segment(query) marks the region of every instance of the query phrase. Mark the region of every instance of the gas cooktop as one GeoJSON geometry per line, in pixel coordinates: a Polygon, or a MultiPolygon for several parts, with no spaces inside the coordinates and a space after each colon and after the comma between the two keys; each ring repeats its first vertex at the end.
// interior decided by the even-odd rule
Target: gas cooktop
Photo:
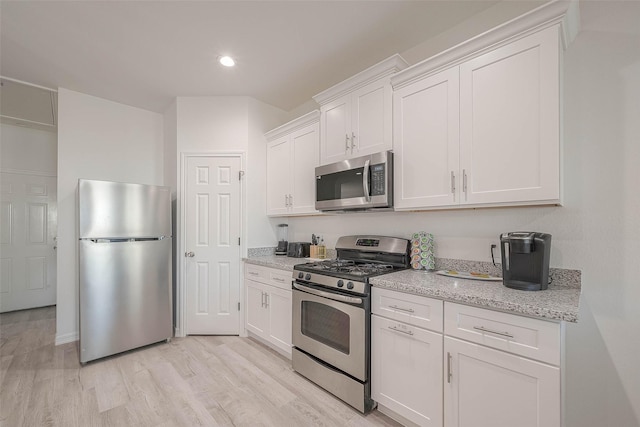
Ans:
{"type": "Polygon", "coordinates": [[[337,259],[294,265],[294,270],[323,274],[335,277],[347,278],[367,278],[399,270],[405,268],[383,263],[360,262],[352,260],[337,259]]]}

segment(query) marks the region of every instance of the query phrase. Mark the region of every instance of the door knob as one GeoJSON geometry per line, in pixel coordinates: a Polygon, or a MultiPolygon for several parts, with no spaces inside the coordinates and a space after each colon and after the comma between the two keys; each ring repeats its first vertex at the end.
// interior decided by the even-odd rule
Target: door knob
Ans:
{"type": "Polygon", "coordinates": [[[185,252],[185,257],[194,257],[195,255],[195,253],[193,252],[185,252]]]}

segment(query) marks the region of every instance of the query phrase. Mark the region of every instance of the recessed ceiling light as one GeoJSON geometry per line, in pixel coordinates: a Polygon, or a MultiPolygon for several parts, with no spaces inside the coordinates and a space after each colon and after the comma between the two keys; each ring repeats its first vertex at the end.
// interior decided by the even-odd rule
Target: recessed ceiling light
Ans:
{"type": "Polygon", "coordinates": [[[232,57],[228,56],[223,56],[219,57],[219,63],[224,66],[228,67],[232,67],[235,65],[235,61],[232,57]]]}

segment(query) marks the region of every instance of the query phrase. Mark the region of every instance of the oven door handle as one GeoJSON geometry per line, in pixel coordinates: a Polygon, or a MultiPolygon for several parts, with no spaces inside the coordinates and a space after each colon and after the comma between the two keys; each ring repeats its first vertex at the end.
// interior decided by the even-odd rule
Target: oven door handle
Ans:
{"type": "Polygon", "coordinates": [[[357,304],[362,304],[362,299],[360,298],[347,296],[319,290],[304,286],[294,282],[293,287],[301,291],[307,292],[314,295],[324,297],[332,300],[346,303],[357,304]]]}

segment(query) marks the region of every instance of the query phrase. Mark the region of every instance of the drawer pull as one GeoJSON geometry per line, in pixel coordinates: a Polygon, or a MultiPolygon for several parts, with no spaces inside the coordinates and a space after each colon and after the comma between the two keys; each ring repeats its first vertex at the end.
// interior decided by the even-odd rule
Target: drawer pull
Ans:
{"type": "Polygon", "coordinates": [[[412,309],[408,308],[409,309],[405,308],[399,307],[395,305],[391,305],[390,308],[406,312],[411,313],[412,313],[416,312],[412,309]]]}
{"type": "Polygon", "coordinates": [[[283,283],[285,282],[285,279],[277,277],[272,277],[273,280],[283,283]]]}
{"type": "Polygon", "coordinates": [[[506,337],[510,338],[514,338],[514,335],[511,334],[507,332],[500,332],[485,328],[486,327],[480,326],[474,326],[473,329],[481,331],[506,337]]]}
{"type": "Polygon", "coordinates": [[[259,274],[258,272],[250,271],[249,270],[249,274],[254,276],[258,276],[259,274]]]}
{"type": "Polygon", "coordinates": [[[398,332],[412,336],[413,334],[413,332],[409,330],[405,330],[399,329],[394,326],[389,326],[388,328],[394,331],[398,332]]]}

